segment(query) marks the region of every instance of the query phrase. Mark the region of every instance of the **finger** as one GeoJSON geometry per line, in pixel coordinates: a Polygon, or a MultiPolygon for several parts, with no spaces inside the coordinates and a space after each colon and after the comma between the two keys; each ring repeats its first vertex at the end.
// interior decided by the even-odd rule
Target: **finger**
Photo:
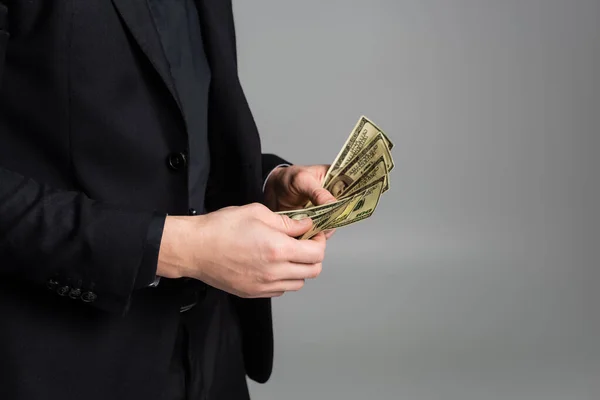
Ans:
{"type": "Polygon", "coordinates": [[[291,280],[298,280],[315,279],[322,273],[322,263],[308,264],[302,264],[291,263],[283,265],[277,266],[272,274],[276,280],[273,283],[291,280]]]}
{"type": "Polygon", "coordinates": [[[285,249],[287,254],[286,261],[302,264],[314,264],[322,262],[324,258],[326,244],[326,240],[323,235],[320,233],[310,240],[302,240],[290,239],[294,241],[292,243],[290,240],[289,247],[285,249]]]}
{"type": "Polygon", "coordinates": [[[303,197],[307,197],[313,204],[318,205],[327,204],[336,201],[335,197],[328,191],[322,187],[322,180],[318,179],[314,174],[307,173],[305,174],[298,174],[297,179],[294,185],[298,193],[303,197]]]}
{"type": "Polygon", "coordinates": [[[264,288],[263,293],[271,293],[282,292],[299,291],[304,286],[305,282],[303,279],[298,279],[296,280],[284,280],[265,285],[264,288]]]}
{"type": "Polygon", "coordinates": [[[314,165],[310,168],[316,173],[314,174],[319,182],[322,183],[330,167],[330,164],[317,164],[319,165],[314,165]]]}
{"type": "Polygon", "coordinates": [[[326,244],[326,231],[322,231],[318,233],[313,237],[310,240],[320,243],[325,246],[326,244]]]}
{"type": "Polygon", "coordinates": [[[280,291],[276,292],[262,293],[259,295],[248,297],[249,298],[271,298],[280,297],[286,292],[282,291],[280,291]]]}
{"type": "Polygon", "coordinates": [[[332,203],[336,201],[336,198],[327,190],[321,187],[315,187],[308,190],[306,194],[314,205],[322,205],[332,203]]]}
{"type": "Polygon", "coordinates": [[[330,230],[324,231],[325,237],[328,240],[335,234],[336,230],[337,229],[332,229],[330,230]]]}
{"type": "Polygon", "coordinates": [[[292,219],[287,216],[274,213],[273,212],[271,216],[266,222],[270,226],[275,229],[293,238],[301,236],[310,230],[312,226],[312,221],[310,218],[306,218],[298,220],[292,219]]]}

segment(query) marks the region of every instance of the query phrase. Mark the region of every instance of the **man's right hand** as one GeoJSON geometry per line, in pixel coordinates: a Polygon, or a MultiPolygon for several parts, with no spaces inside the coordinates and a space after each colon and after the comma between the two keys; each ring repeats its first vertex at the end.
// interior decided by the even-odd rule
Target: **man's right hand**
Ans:
{"type": "Polygon", "coordinates": [[[167,216],[160,248],[157,275],[169,278],[189,277],[200,280],[212,286],[243,298],[256,298],[277,297],[288,291],[297,291],[303,287],[305,279],[315,278],[320,274],[325,253],[326,239],[322,232],[310,240],[295,240],[312,227],[311,219],[295,220],[274,213],[262,204],[255,204],[239,207],[230,207],[201,216],[167,216]]]}

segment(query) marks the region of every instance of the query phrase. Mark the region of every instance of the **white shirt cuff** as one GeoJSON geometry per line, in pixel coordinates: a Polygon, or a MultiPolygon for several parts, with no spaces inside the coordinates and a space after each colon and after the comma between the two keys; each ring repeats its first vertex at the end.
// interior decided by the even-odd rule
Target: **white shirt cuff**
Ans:
{"type": "Polygon", "coordinates": [[[262,190],[264,194],[265,188],[269,178],[276,169],[280,167],[288,167],[291,165],[289,164],[280,164],[278,165],[270,171],[265,180],[263,184],[262,190]]]}
{"type": "Polygon", "coordinates": [[[156,276],[154,282],[149,285],[149,287],[157,287],[159,285],[161,278],[160,276],[156,276]]]}

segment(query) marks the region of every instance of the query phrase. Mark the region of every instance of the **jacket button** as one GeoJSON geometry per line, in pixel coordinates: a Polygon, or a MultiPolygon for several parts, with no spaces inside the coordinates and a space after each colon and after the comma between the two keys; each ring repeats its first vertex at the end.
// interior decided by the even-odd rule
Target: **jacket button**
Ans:
{"type": "Polygon", "coordinates": [[[56,289],[59,284],[60,283],[55,280],[51,279],[47,281],[47,288],[52,291],[56,290],[56,289]]]}
{"type": "Polygon", "coordinates": [[[71,291],[69,293],[69,297],[72,299],[77,299],[81,294],[82,293],[80,289],[71,289],[71,291]]]}
{"type": "Polygon", "coordinates": [[[193,208],[191,208],[188,210],[188,214],[191,216],[193,216],[197,215],[197,210],[193,208]]]}
{"type": "Polygon", "coordinates": [[[97,297],[98,296],[94,293],[89,291],[84,293],[81,296],[81,300],[87,303],[90,303],[95,301],[97,297]]]}
{"type": "Polygon", "coordinates": [[[62,286],[57,289],[57,294],[61,296],[64,296],[68,294],[70,289],[70,287],[68,286],[62,286]]]}
{"type": "Polygon", "coordinates": [[[172,153],[168,156],[167,160],[169,168],[176,171],[185,168],[187,164],[187,159],[184,153],[172,153]]]}

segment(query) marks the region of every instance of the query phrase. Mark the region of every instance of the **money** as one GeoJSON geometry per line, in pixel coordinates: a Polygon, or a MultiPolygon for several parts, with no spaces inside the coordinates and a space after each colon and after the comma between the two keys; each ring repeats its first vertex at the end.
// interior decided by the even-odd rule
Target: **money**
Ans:
{"type": "Polygon", "coordinates": [[[285,211],[277,212],[277,214],[289,216],[292,219],[298,220],[306,218],[313,218],[324,213],[330,212],[341,204],[345,205],[350,200],[349,198],[336,201],[336,202],[323,205],[319,206],[315,206],[298,210],[285,211]]]}
{"type": "Polygon", "coordinates": [[[384,182],[382,194],[389,190],[389,184],[388,173],[383,156],[382,155],[369,170],[368,170],[356,181],[345,188],[338,194],[333,194],[336,198],[359,191],[363,189],[370,184],[382,178],[383,178],[384,182]]]}
{"type": "Polygon", "coordinates": [[[355,208],[361,204],[366,193],[366,191],[362,191],[356,193],[351,196],[349,196],[352,200],[346,205],[343,211],[338,213],[335,217],[329,220],[328,224],[323,226],[323,230],[327,228],[325,227],[333,225],[336,221],[340,221],[344,220],[352,213],[355,208]]]}
{"type": "Polygon", "coordinates": [[[392,157],[382,135],[378,134],[377,137],[352,160],[335,175],[325,187],[325,188],[331,192],[333,196],[337,198],[341,192],[361,178],[380,158],[384,159],[385,164],[388,174],[394,167],[392,157]]]}
{"type": "Polygon", "coordinates": [[[361,221],[370,217],[374,212],[379,202],[384,186],[384,178],[382,177],[359,193],[361,196],[360,200],[353,207],[349,213],[345,213],[343,217],[339,217],[333,220],[322,229],[326,230],[338,228],[361,221]]]}
{"type": "Polygon", "coordinates": [[[327,172],[322,183],[322,187],[326,187],[329,182],[338,171],[351,160],[373,139],[379,134],[383,136],[390,151],[393,147],[393,144],[387,137],[380,128],[367,118],[365,116],[361,116],[354,129],[327,172]]]}
{"type": "Polygon", "coordinates": [[[348,208],[348,206],[359,200],[363,195],[363,193],[359,193],[352,197],[349,197],[341,201],[337,202],[337,205],[326,212],[319,214],[312,218],[313,225],[312,225],[311,229],[299,238],[301,240],[310,239],[325,229],[326,226],[334,221],[340,217],[344,211],[348,208]]]}
{"type": "Polygon", "coordinates": [[[389,174],[394,168],[394,162],[390,150],[395,146],[380,128],[367,118],[362,116],[348,138],[324,177],[322,187],[331,192],[338,200],[330,204],[315,206],[309,201],[303,209],[289,211],[277,212],[293,219],[311,218],[313,224],[310,230],[297,239],[303,240],[310,239],[322,231],[343,227],[366,219],[373,215],[381,197],[390,187],[389,174]]]}

